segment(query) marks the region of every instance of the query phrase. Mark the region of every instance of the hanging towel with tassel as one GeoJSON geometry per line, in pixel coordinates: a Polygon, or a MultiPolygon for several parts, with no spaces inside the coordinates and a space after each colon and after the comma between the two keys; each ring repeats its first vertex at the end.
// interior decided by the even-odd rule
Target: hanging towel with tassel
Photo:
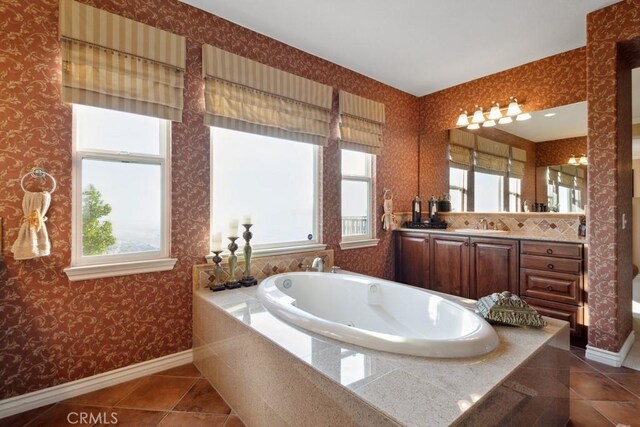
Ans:
{"type": "Polygon", "coordinates": [[[24,215],[18,236],[11,249],[16,260],[24,260],[50,255],[50,244],[45,223],[47,219],[45,215],[50,205],[51,199],[51,193],[44,191],[42,192],[25,192],[22,206],[23,206],[24,215]]]}

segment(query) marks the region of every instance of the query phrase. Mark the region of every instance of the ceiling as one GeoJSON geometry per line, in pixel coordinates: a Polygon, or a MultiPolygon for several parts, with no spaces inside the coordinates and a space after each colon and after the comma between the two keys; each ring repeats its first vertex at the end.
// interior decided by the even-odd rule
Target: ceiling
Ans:
{"type": "Polygon", "coordinates": [[[586,14],[617,2],[617,0],[538,0],[534,1],[490,0],[481,2],[473,0],[441,1],[431,0],[405,0],[401,2],[384,0],[180,0],[238,24],[412,94],[420,96],[520,65],[586,45],[586,14]]]}
{"type": "Polygon", "coordinates": [[[535,112],[531,113],[532,118],[525,121],[515,121],[512,123],[504,125],[500,125],[500,130],[510,133],[534,142],[538,142],[569,138],[587,135],[587,101],[577,103],[535,112]]]}

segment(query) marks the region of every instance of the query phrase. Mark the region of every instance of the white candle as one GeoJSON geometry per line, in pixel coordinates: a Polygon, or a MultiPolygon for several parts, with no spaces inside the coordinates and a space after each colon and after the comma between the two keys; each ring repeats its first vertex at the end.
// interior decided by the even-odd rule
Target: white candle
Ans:
{"type": "Polygon", "coordinates": [[[211,235],[210,245],[211,247],[211,251],[221,251],[222,249],[222,233],[220,232],[216,232],[211,235]]]}
{"type": "Polygon", "coordinates": [[[227,237],[238,237],[238,226],[239,222],[238,219],[233,219],[235,220],[231,220],[229,224],[229,232],[227,237]]]}
{"type": "Polygon", "coordinates": [[[241,225],[242,224],[253,224],[252,222],[252,218],[250,214],[247,214],[243,217],[241,225]]]}

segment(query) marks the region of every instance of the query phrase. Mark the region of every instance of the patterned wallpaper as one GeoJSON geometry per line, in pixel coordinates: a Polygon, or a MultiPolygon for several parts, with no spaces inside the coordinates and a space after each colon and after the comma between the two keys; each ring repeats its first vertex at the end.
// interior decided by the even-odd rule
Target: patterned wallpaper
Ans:
{"type": "Polygon", "coordinates": [[[586,135],[581,137],[569,138],[542,142],[536,143],[536,167],[559,165],[566,164],[570,156],[574,155],[578,156],[587,153],[587,139],[586,135]]]}
{"type": "Polygon", "coordinates": [[[589,344],[598,348],[618,352],[632,329],[632,266],[631,257],[632,249],[631,232],[622,228],[621,219],[623,213],[631,219],[631,81],[630,68],[640,67],[640,2],[636,0],[626,0],[612,6],[589,14],[587,18],[588,112],[589,201],[589,234],[590,254],[589,271],[590,313],[589,344]]]}
{"type": "MultiPolygon", "coordinates": [[[[172,125],[172,256],[179,259],[174,271],[70,283],[62,270],[70,264],[71,178],[71,108],[60,101],[60,47],[57,34],[58,0],[3,0],[0,4],[0,47],[0,139],[0,217],[4,217],[4,252],[6,264],[0,266],[0,298],[2,302],[0,353],[0,400],[187,349],[191,347],[191,269],[208,251],[209,209],[209,130],[203,124],[203,85],[201,77],[201,45],[206,43],[385,104],[388,119],[384,131],[385,148],[377,160],[376,195],[379,202],[384,187],[392,189],[397,207],[408,206],[417,189],[418,98],[174,0],[81,0],[107,10],[187,37],[187,62],[183,122],[172,125]],[[59,186],[53,197],[48,224],[52,245],[51,257],[16,263],[8,250],[15,238],[22,215],[19,178],[36,164],[44,167],[57,178],[59,186]]],[[[392,233],[383,231],[376,219],[380,243],[376,248],[341,251],[338,245],[340,234],[340,189],[339,150],[334,136],[323,153],[324,193],[324,240],[335,253],[335,264],[359,272],[390,278],[393,272],[392,233]]],[[[377,218],[383,213],[381,207],[376,208],[377,218]]]]}
{"type": "Polygon", "coordinates": [[[535,111],[574,103],[586,100],[586,48],[579,48],[446,89],[421,98],[420,169],[419,182],[421,195],[441,194],[448,189],[448,164],[442,159],[446,159],[448,139],[447,130],[454,127],[460,108],[473,111],[476,104],[488,108],[494,100],[504,105],[508,101],[510,96],[515,96],[523,105],[523,111],[535,111]]]}

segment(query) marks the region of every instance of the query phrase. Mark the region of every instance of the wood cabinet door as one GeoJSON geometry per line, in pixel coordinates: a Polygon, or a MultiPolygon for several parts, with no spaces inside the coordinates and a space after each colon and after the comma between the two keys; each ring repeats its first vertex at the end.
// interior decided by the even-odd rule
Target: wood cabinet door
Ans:
{"type": "Polygon", "coordinates": [[[396,246],[397,247],[396,264],[396,281],[402,283],[424,288],[429,288],[429,236],[425,234],[401,232],[397,234],[396,246]]]}
{"type": "Polygon", "coordinates": [[[470,297],[475,300],[495,292],[509,291],[518,295],[518,264],[519,254],[517,241],[501,239],[481,238],[471,237],[470,241],[471,245],[470,256],[470,297]]]}
{"type": "Polygon", "coordinates": [[[469,297],[469,237],[448,236],[440,235],[432,235],[430,245],[430,266],[431,272],[430,289],[440,292],[465,297],[469,297]]]}

